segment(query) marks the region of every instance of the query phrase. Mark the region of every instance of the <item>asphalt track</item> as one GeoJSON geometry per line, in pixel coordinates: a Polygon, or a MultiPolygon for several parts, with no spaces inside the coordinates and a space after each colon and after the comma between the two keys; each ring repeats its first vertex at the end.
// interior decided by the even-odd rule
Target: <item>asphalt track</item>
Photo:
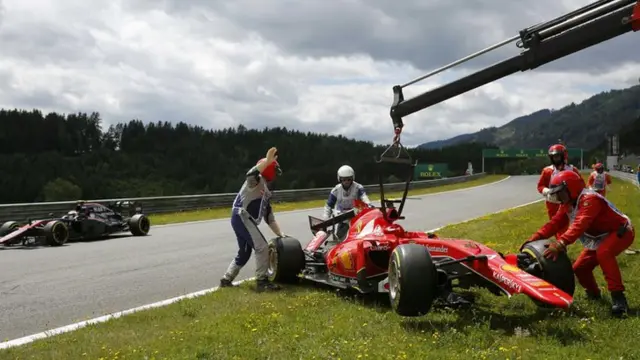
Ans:
{"type": "MultiPolygon", "coordinates": [[[[124,237],[89,243],[72,243],[60,248],[41,247],[36,249],[8,248],[0,251],[0,340],[13,339],[92,318],[216,286],[220,277],[237,251],[237,245],[227,219],[152,227],[150,236],[140,238],[124,237]]],[[[406,202],[404,214],[408,218],[401,223],[411,229],[427,230],[466,220],[541,199],[534,189],[538,176],[515,176],[497,183],[443,193],[412,197],[406,202]]],[[[320,208],[275,214],[284,232],[300,239],[304,246],[310,239],[307,215],[321,216],[320,208]]],[[[254,266],[253,257],[240,274],[238,280],[253,277],[254,266]]],[[[267,238],[273,235],[265,225],[260,225],[267,238]]]]}

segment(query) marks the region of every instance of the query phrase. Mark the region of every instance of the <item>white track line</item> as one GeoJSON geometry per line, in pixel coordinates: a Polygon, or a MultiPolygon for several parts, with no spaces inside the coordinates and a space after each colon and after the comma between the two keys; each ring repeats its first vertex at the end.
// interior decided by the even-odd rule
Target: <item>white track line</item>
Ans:
{"type": "MultiPolygon", "coordinates": [[[[26,344],[37,340],[46,338],[80,329],[89,325],[101,323],[127,315],[136,312],[166,306],[181,300],[197,297],[217,291],[220,287],[216,287],[191,293],[161,301],[106,315],[80,322],[60,327],[35,334],[0,343],[0,349],[6,349],[26,344]]],[[[254,279],[253,277],[234,282],[234,284],[240,284],[254,279]]]]}
{"type": "Polygon", "coordinates": [[[448,224],[445,225],[434,229],[428,230],[426,231],[429,232],[435,232],[447,226],[463,224],[480,218],[486,216],[494,215],[502,213],[513,210],[519,208],[531,205],[546,200],[543,198],[538,200],[537,200],[526,203],[512,207],[507,208],[494,212],[482,215],[465,220],[461,222],[454,223],[448,224]]]}
{"type": "MultiPolygon", "coordinates": [[[[136,312],[166,306],[182,300],[202,296],[217,291],[220,287],[215,287],[191,293],[149,304],[105,315],[84,321],[56,328],[35,334],[7,341],[0,343],[0,349],[6,349],[27,344],[37,340],[46,338],[80,329],[89,325],[101,323],[127,315],[136,312]]],[[[504,179],[494,182],[473,187],[435,193],[420,195],[418,196],[427,196],[455,192],[468,190],[496,184],[507,180],[512,176],[509,176],[504,179]]],[[[225,219],[216,219],[214,220],[206,220],[188,223],[172,224],[168,224],[164,226],[189,224],[221,220],[225,219]]],[[[237,284],[253,280],[254,277],[233,282],[237,284]]],[[[313,209],[306,209],[302,210],[294,210],[286,212],[296,212],[312,210],[313,209]]],[[[528,205],[529,203],[513,207],[515,208],[528,205]]]]}

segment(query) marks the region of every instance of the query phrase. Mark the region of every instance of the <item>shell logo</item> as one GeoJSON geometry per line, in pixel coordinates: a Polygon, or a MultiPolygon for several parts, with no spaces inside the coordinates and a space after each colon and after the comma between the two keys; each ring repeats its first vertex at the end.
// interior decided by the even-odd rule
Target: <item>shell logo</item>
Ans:
{"type": "Polygon", "coordinates": [[[501,269],[508,272],[516,273],[521,272],[521,269],[515,266],[509,264],[505,264],[501,266],[501,269]]]}
{"type": "Polygon", "coordinates": [[[345,251],[340,254],[340,256],[339,256],[345,270],[349,270],[353,269],[353,265],[351,253],[349,251],[345,251]]]}
{"type": "Polygon", "coordinates": [[[356,224],[355,228],[356,228],[355,232],[358,233],[360,233],[362,230],[362,220],[359,220],[356,224]]]}

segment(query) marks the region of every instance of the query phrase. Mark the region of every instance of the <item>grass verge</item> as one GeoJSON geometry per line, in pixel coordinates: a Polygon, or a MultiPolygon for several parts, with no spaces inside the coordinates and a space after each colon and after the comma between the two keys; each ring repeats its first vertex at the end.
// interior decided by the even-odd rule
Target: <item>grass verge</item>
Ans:
{"type": "MultiPolygon", "coordinates": [[[[283,292],[275,294],[256,294],[251,283],[235,289],[224,289],[202,297],[179,302],[166,307],[138,313],[1,352],[0,358],[15,359],[309,359],[627,359],[634,358],[635,339],[640,323],[634,311],[628,319],[614,319],[609,316],[609,303],[595,304],[587,302],[580,287],[576,293],[576,309],[570,313],[539,311],[527,297],[497,297],[483,291],[474,291],[476,305],[468,311],[437,309],[422,318],[402,318],[391,312],[386,301],[337,293],[331,290],[310,286],[290,286],[283,292]]],[[[443,228],[439,235],[475,239],[504,252],[515,252],[520,244],[546,220],[543,202],[443,228]]],[[[616,180],[608,197],[636,222],[640,222],[640,192],[632,184],[616,180]]],[[[621,255],[619,260],[627,286],[631,308],[637,308],[640,298],[635,290],[640,284],[640,257],[621,255]]],[[[577,244],[569,249],[571,257],[575,257],[581,246],[577,244]]],[[[599,284],[604,285],[600,271],[596,270],[599,284]]]]}
{"type": "MultiPolygon", "coordinates": [[[[149,217],[153,225],[158,225],[216,219],[230,217],[230,208],[225,207],[223,208],[214,208],[205,210],[180,212],[163,214],[151,215],[149,217]]],[[[484,177],[466,182],[429,188],[409,190],[409,195],[414,196],[466,188],[487,184],[501,180],[507,177],[507,175],[486,175],[484,177]]],[[[291,202],[283,202],[274,204],[274,208],[275,212],[315,208],[324,206],[325,200],[309,200],[311,201],[291,202]]],[[[387,197],[397,197],[401,196],[402,192],[393,192],[384,195],[387,197]]],[[[370,200],[379,200],[379,193],[369,194],[370,200]]]]}

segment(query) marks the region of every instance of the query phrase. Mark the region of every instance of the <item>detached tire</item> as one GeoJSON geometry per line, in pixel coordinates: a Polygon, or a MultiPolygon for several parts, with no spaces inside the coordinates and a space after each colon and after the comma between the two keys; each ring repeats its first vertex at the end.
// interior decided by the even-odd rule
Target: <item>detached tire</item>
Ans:
{"type": "Polygon", "coordinates": [[[413,244],[404,244],[395,248],[391,255],[388,272],[389,280],[389,296],[391,305],[395,312],[402,316],[412,317],[425,315],[430,311],[436,295],[437,287],[437,271],[430,254],[427,248],[421,245],[413,244]]]}
{"type": "MultiPolygon", "coordinates": [[[[575,289],[575,278],[571,261],[566,253],[560,253],[555,261],[544,257],[545,246],[549,240],[539,240],[527,243],[523,248],[522,252],[527,254],[538,262],[539,273],[532,274],[548,282],[572,296],[574,295],[575,289]]],[[[536,301],[539,306],[547,307],[540,302],[536,301]]]]}
{"type": "Polygon", "coordinates": [[[49,222],[44,226],[43,231],[45,239],[45,243],[50,246],[62,246],[68,241],[69,237],[69,230],[64,222],[55,220],[49,222]]]}
{"type": "Polygon", "coordinates": [[[143,236],[147,235],[150,229],[150,221],[148,217],[143,214],[134,214],[128,221],[129,228],[131,232],[134,236],[143,236]]]}
{"type": "Polygon", "coordinates": [[[285,236],[271,239],[268,244],[269,262],[269,266],[267,272],[268,279],[273,282],[290,283],[298,280],[298,275],[303,269],[305,265],[305,256],[301,245],[299,241],[292,237],[285,236]]]}

